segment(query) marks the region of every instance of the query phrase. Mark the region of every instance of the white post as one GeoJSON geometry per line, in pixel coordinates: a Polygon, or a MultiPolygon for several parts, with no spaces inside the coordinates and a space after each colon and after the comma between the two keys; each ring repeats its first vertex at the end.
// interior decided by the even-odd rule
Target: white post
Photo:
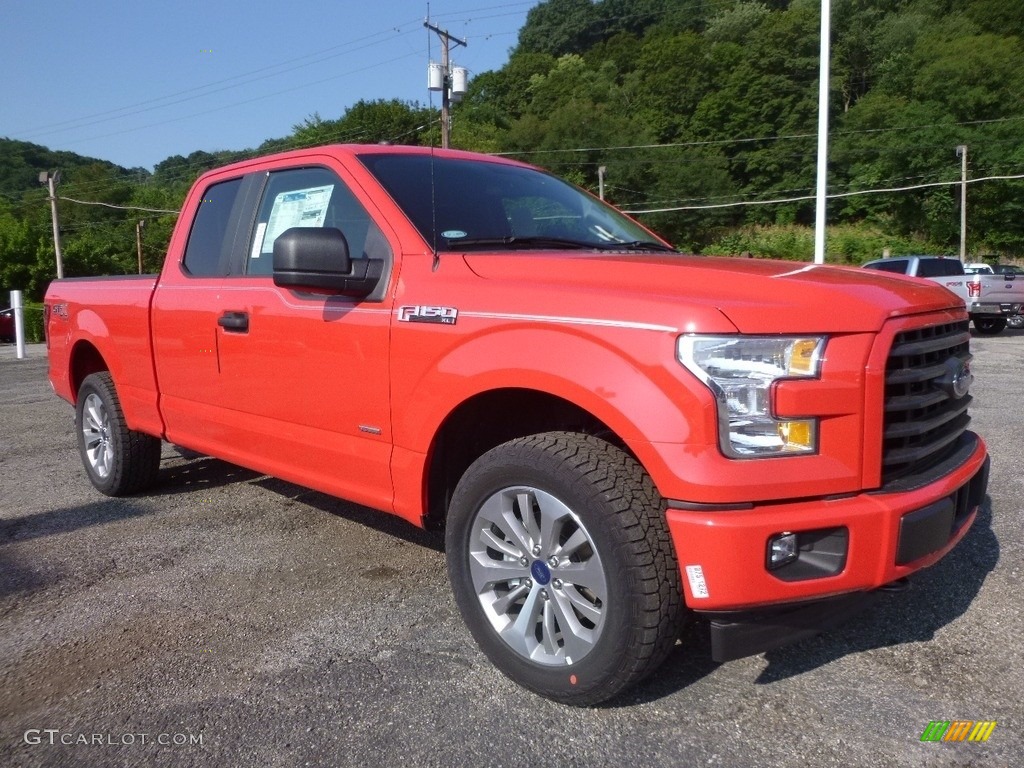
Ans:
{"type": "Polygon", "coordinates": [[[20,290],[14,290],[10,295],[14,318],[16,347],[16,355],[17,359],[24,359],[26,355],[24,333],[22,293],[20,290]]]}
{"type": "Polygon", "coordinates": [[[966,262],[966,242],[967,220],[967,163],[968,149],[967,145],[959,145],[957,148],[957,155],[961,157],[961,209],[959,258],[961,262],[966,262]]]}
{"type": "Polygon", "coordinates": [[[815,232],[815,248],[814,263],[824,264],[825,254],[827,171],[829,84],[830,38],[830,0],[822,0],[821,15],[819,78],[817,176],[815,232]]]}

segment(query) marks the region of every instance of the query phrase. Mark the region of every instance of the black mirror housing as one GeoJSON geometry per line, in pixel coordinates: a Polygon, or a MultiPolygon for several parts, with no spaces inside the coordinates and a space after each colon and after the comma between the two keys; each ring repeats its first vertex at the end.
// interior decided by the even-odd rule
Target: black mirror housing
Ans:
{"type": "Polygon", "coordinates": [[[274,243],[273,258],[273,279],[276,286],[318,293],[366,296],[375,288],[383,272],[384,261],[380,260],[351,259],[347,241],[341,231],[335,228],[292,227],[281,234],[274,243]]]}

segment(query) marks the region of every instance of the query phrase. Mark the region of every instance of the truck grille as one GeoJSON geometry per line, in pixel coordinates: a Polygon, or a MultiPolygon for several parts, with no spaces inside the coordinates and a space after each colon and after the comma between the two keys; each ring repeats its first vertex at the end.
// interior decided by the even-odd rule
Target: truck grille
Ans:
{"type": "Polygon", "coordinates": [[[955,388],[957,378],[971,361],[969,323],[965,320],[901,332],[895,338],[887,360],[883,443],[882,482],[886,484],[925,472],[956,451],[959,438],[965,432],[970,420],[967,410],[971,399],[970,395],[957,396],[955,388]]]}

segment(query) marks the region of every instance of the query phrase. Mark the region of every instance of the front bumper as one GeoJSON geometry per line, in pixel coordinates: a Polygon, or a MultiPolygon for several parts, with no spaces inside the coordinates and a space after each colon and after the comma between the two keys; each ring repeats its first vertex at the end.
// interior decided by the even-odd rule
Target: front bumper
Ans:
{"type": "Polygon", "coordinates": [[[724,509],[722,504],[704,510],[698,505],[670,501],[666,516],[682,574],[686,602],[693,611],[745,611],[870,591],[902,579],[938,561],[962,539],[973,522],[987,490],[989,458],[982,438],[967,432],[955,465],[925,484],[887,492],[863,493],[838,497],[754,505],[750,508],[724,509]],[[789,531],[801,537],[801,557],[811,565],[788,573],[769,570],[765,561],[769,538],[789,531]]]}

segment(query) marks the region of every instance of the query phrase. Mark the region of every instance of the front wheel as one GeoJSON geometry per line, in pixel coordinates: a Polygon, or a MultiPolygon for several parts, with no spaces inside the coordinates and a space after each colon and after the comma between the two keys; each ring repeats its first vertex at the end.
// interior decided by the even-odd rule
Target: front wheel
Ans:
{"type": "Polygon", "coordinates": [[[996,335],[1002,332],[1007,326],[1007,319],[1003,317],[981,317],[975,316],[973,320],[974,327],[977,333],[981,335],[996,335]]]}
{"type": "Polygon", "coordinates": [[[119,496],[139,491],[152,484],[158,475],[161,443],[159,439],[128,428],[121,407],[112,378],[107,371],[88,375],[80,385],[76,409],[76,430],[80,454],[89,479],[97,490],[109,496],[119,496]]]}
{"type": "Polygon", "coordinates": [[[1017,330],[1018,329],[1024,328],[1024,315],[1017,314],[1019,315],[1014,315],[1007,318],[1007,327],[1017,330]]]}
{"type": "Polygon", "coordinates": [[[449,573],[458,607],[478,644],[495,665],[512,680],[550,699],[576,705],[591,705],[610,698],[647,676],[662,662],[678,638],[686,613],[682,597],[679,570],[666,527],[663,501],[645,471],[626,453],[596,438],[573,433],[548,433],[512,440],[486,453],[465,472],[454,493],[447,523],[446,546],[449,573]]]}

